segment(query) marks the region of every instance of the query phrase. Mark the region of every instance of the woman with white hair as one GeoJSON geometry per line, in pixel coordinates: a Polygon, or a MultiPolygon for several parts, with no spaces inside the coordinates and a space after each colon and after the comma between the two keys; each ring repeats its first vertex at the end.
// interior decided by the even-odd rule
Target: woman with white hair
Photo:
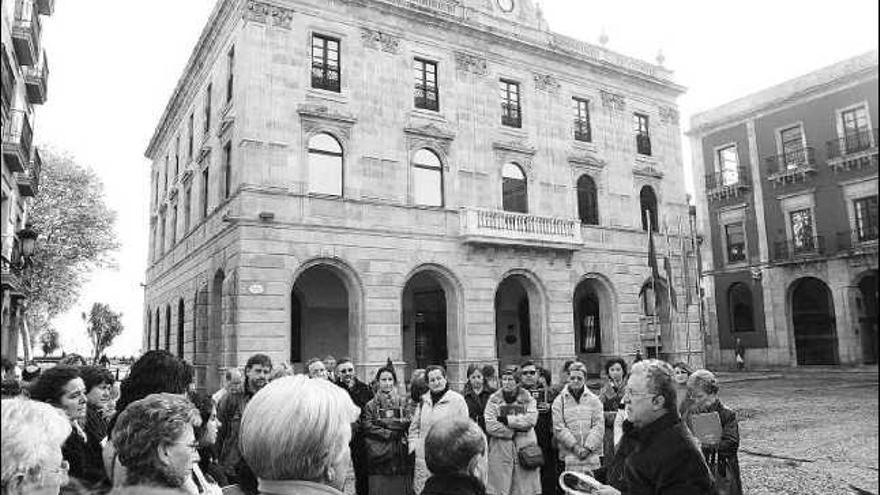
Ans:
{"type": "Polygon", "coordinates": [[[244,412],[241,423],[240,445],[243,457],[258,479],[260,493],[270,493],[274,495],[294,495],[341,494],[350,463],[351,424],[357,420],[360,412],[343,389],[325,380],[311,380],[303,375],[280,378],[271,382],[254,395],[244,412]]]}
{"type": "Polygon", "coordinates": [[[2,464],[2,495],[34,494],[43,495],[54,495],[59,493],[60,487],[68,482],[68,463],[63,460],[61,447],[72,432],[72,425],[64,413],[49,404],[20,398],[2,400],[0,407],[2,414],[0,460],[2,464]]]}

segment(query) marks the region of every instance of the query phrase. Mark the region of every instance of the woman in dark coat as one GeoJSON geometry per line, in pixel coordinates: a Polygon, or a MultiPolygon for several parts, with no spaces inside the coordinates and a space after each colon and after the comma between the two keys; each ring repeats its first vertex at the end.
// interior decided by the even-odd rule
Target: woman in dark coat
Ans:
{"type": "Polygon", "coordinates": [[[688,379],[688,393],[691,404],[684,417],[685,424],[694,432],[693,419],[694,415],[716,412],[719,417],[721,425],[721,436],[719,442],[710,444],[702,443],[701,449],[709,467],[716,479],[716,486],[720,494],[727,495],[742,495],[743,491],[738,460],[739,435],[738,430],[738,423],[735,412],[725,406],[717,397],[718,389],[717,380],[710,371],[702,369],[694,372],[688,379]]]}
{"type": "Polygon", "coordinates": [[[605,433],[603,439],[603,449],[602,466],[607,465],[614,453],[614,436],[613,432],[616,417],[622,406],[623,396],[627,373],[627,366],[623,358],[615,357],[608,360],[604,366],[607,381],[600,392],[599,398],[603,405],[605,428],[605,433]]]}
{"type": "Polygon", "coordinates": [[[467,380],[463,392],[464,397],[468,407],[469,417],[478,424],[485,434],[486,429],[484,414],[486,404],[489,398],[494,391],[489,388],[483,375],[481,367],[475,364],[470,364],[467,370],[467,380]]]}
{"type": "Polygon", "coordinates": [[[410,495],[412,491],[412,475],[413,465],[408,446],[408,433],[411,417],[407,397],[400,395],[397,391],[397,377],[393,366],[388,365],[379,369],[376,374],[378,389],[376,395],[365,405],[363,418],[369,491],[370,495],[384,495],[391,494],[410,495]]]}

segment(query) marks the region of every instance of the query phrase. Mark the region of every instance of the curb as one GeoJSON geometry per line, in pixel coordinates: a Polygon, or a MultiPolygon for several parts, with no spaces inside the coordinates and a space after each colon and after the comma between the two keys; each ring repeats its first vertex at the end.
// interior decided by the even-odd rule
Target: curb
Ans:
{"type": "Polygon", "coordinates": [[[717,381],[720,383],[731,383],[753,381],[758,381],[784,378],[784,374],[775,373],[769,374],[753,376],[724,377],[718,377],[717,381]]]}

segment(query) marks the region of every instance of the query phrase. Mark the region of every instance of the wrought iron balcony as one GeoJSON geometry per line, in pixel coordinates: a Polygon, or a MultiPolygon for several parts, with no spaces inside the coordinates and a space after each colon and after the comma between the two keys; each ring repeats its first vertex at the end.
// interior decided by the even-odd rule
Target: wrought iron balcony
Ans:
{"type": "Polygon", "coordinates": [[[786,262],[819,257],[829,254],[829,252],[826,248],[825,236],[819,236],[807,237],[796,242],[792,239],[775,242],[773,255],[774,261],[781,262],[786,262]]]}
{"type": "Polygon", "coordinates": [[[38,149],[34,148],[32,157],[27,172],[16,173],[16,179],[20,194],[23,196],[33,197],[38,193],[42,166],[42,161],[38,149]]]}
{"type": "Polygon", "coordinates": [[[522,119],[520,109],[517,104],[506,103],[502,103],[502,125],[517,128],[522,128],[522,119]]]}
{"type": "Polygon", "coordinates": [[[33,136],[32,131],[27,113],[23,110],[18,109],[14,109],[9,112],[9,117],[2,132],[2,152],[8,167],[12,172],[23,172],[31,158],[31,148],[33,136]]]}
{"type": "Polygon", "coordinates": [[[36,0],[37,8],[39,14],[49,16],[54,12],[54,0],[36,0]]]}
{"type": "Polygon", "coordinates": [[[751,182],[748,168],[744,166],[738,166],[735,172],[731,170],[715,172],[705,176],[706,191],[707,197],[712,200],[716,200],[738,196],[741,192],[749,189],[751,182]]]}
{"type": "Polygon", "coordinates": [[[20,65],[25,66],[35,65],[38,61],[40,52],[41,32],[41,25],[38,13],[35,9],[36,5],[33,0],[16,0],[14,16],[14,20],[11,33],[15,52],[20,65]]]}
{"type": "Polygon", "coordinates": [[[0,285],[2,288],[3,292],[9,293],[11,297],[22,296],[22,287],[20,275],[20,271],[14,263],[4,255],[0,255],[0,285]]]}
{"type": "Polygon", "coordinates": [[[461,236],[464,242],[479,244],[514,245],[549,248],[573,251],[581,248],[583,244],[580,220],[540,216],[496,210],[465,207],[460,210],[461,228],[461,236]]]}
{"type": "Polygon", "coordinates": [[[44,104],[47,98],[47,86],[49,73],[47,60],[45,52],[44,52],[38,65],[23,68],[25,84],[28,100],[32,104],[44,104]]]}
{"type": "Polygon", "coordinates": [[[827,155],[829,167],[835,171],[848,170],[873,166],[877,168],[878,162],[878,129],[874,128],[848,134],[843,137],[836,139],[827,142],[827,155]]]}
{"type": "Polygon", "coordinates": [[[769,156],[765,158],[765,162],[768,175],[768,179],[776,185],[795,182],[802,182],[810,175],[816,173],[815,162],[815,150],[811,147],[803,147],[789,150],[781,154],[769,156]]]}

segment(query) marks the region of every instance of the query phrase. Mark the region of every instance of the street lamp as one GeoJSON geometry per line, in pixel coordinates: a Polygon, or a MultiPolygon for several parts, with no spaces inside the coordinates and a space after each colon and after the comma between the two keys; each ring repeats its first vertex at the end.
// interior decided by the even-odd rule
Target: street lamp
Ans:
{"type": "Polygon", "coordinates": [[[26,261],[34,254],[36,241],[39,235],[37,231],[32,228],[30,224],[26,224],[25,228],[24,228],[17,233],[17,236],[20,242],[21,255],[26,261]]]}

